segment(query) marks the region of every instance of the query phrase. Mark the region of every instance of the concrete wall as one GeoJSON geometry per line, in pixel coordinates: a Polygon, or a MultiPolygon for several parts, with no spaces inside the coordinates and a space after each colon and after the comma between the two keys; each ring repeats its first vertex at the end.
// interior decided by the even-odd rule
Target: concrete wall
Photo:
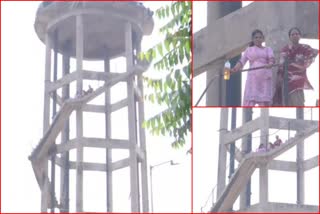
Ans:
{"type": "MultiPolygon", "coordinates": [[[[286,36],[289,29],[294,26],[299,27],[303,32],[303,37],[318,39],[318,3],[314,2],[256,2],[229,14],[219,19],[213,23],[208,23],[207,27],[198,32],[194,36],[194,75],[197,75],[205,71],[207,66],[222,58],[231,58],[241,53],[247,46],[251,39],[250,35],[253,30],[257,28],[262,30],[267,38],[271,37],[277,39],[277,32],[282,31],[286,36]]],[[[288,40],[288,37],[284,38],[288,40]]]]}

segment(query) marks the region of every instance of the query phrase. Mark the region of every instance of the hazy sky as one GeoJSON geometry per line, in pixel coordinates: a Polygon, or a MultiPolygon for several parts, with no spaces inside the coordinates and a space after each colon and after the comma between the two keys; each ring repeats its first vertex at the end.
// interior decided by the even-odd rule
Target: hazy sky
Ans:
{"type": "MultiPolygon", "coordinates": [[[[2,212],[40,212],[40,190],[37,183],[28,157],[33,149],[38,143],[42,136],[43,95],[45,46],[38,38],[34,30],[35,13],[40,2],[1,2],[1,70],[2,80],[1,84],[2,98],[1,162],[1,196],[2,212]]],[[[167,164],[154,168],[153,175],[154,212],[191,212],[191,157],[185,153],[190,147],[191,143],[190,139],[184,148],[177,150],[171,148],[170,143],[172,139],[161,137],[154,137],[147,134],[148,163],[152,165],[171,160],[181,163],[179,165],[171,166],[167,164]]],[[[94,172],[84,172],[84,211],[105,211],[105,186],[104,173],[94,172]]],[[[130,198],[128,169],[114,171],[114,211],[121,212],[130,212],[130,198]]],[[[114,115],[112,126],[114,138],[119,137],[123,139],[127,131],[123,129],[123,111],[114,115]]],[[[104,151],[89,149],[85,153],[85,160],[93,160],[92,155],[97,162],[104,160],[104,151]]],[[[144,49],[153,45],[162,38],[157,33],[158,24],[152,36],[145,37],[142,44],[144,49]]],[[[163,109],[146,102],[145,113],[147,118],[163,109]]],[[[70,191],[70,202],[71,212],[75,207],[75,182],[71,178],[70,191]]],[[[92,114],[84,125],[84,129],[102,121],[101,117],[92,114]]],[[[165,4],[164,2],[147,2],[146,6],[154,10],[165,4]]],[[[112,91],[112,101],[118,100],[123,95],[116,87],[112,91]]],[[[96,136],[103,133],[92,129],[85,134],[96,136]]],[[[120,72],[122,66],[116,63],[111,66],[114,71],[120,72]]],[[[127,156],[126,152],[116,152],[116,157],[127,156]]],[[[103,84],[101,83],[91,85],[94,89],[103,84]]],[[[93,63],[88,63],[83,66],[92,68],[93,63]]],[[[71,152],[71,159],[75,158],[74,152],[71,152]]],[[[101,67],[101,63],[97,63],[94,67],[101,67]]],[[[74,176],[74,169],[69,176],[74,176]]],[[[58,166],[56,174],[59,175],[58,166]]]]}

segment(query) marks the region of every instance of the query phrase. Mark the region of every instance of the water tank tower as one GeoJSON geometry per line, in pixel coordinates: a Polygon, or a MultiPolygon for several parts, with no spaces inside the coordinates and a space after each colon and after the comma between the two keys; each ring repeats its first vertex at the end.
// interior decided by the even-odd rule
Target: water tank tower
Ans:
{"type": "Polygon", "coordinates": [[[83,204],[86,200],[84,192],[84,172],[91,171],[97,171],[105,174],[105,189],[100,190],[106,194],[105,212],[113,212],[113,197],[115,190],[113,175],[116,170],[127,168],[131,175],[127,178],[130,185],[131,212],[149,212],[145,132],[141,125],[144,120],[144,113],[142,73],[147,70],[149,64],[136,59],[141,47],[142,36],[152,34],[154,22],[152,17],[153,13],[141,3],[135,2],[42,2],[37,12],[34,26],[37,36],[45,45],[45,66],[43,124],[43,136],[29,158],[41,191],[41,212],[55,211],[66,212],[85,212],[83,204]],[[112,115],[121,110],[125,112],[126,118],[122,129],[129,134],[127,139],[117,139],[112,137],[112,115]],[[91,120],[85,118],[87,113],[94,113],[104,120],[104,137],[88,137],[84,135],[87,127],[95,129],[97,125],[91,120]],[[105,153],[104,162],[86,162],[84,156],[86,148],[94,148],[105,153]],[[118,83],[125,84],[126,97],[116,102],[111,103],[111,90],[118,83]],[[117,72],[111,72],[110,61],[123,56],[125,60],[124,70],[117,72]],[[103,71],[85,70],[83,65],[87,61],[100,61],[104,66],[103,71]],[[113,150],[122,150],[127,151],[127,157],[115,160],[113,150]],[[70,206],[71,185],[75,187],[75,206],[70,206]],[[87,82],[103,82],[102,86],[93,84],[88,87],[87,82]],[[102,103],[97,104],[93,102],[98,96],[103,99],[102,103]],[[72,59],[76,68],[71,69],[72,59]],[[73,175],[75,184],[71,182],[73,175]],[[73,159],[70,154],[75,154],[73,159]]]}

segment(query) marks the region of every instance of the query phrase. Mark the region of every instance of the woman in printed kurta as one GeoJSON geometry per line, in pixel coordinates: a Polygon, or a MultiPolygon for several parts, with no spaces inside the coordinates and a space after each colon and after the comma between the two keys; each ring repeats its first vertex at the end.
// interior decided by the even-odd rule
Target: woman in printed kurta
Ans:
{"type": "MultiPolygon", "coordinates": [[[[299,43],[301,33],[298,28],[293,28],[289,30],[290,45],[289,44],[282,48],[280,55],[280,64],[284,64],[284,59],[287,58],[288,62],[288,91],[289,95],[288,100],[288,106],[304,106],[304,89],[313,89],[307,77],[306,70],[312,63],[318,54],[318,50],[312,48],[308,45],[299,43]]],[[[282,92],[284,71],[283,66],[279,66],[276,88],[275,94],[273,99],[274,105],[283,105],[282,96],[282,92]]]]}
{"type": "Polygon", "coordinates": [[[264,34],[260,30],[256,30],[252,32],[252,41],[249,47],[245,51],[238,63],[231,70],[232,72],[236,72],[243,68],[248,60],[250,64],[250,68],[263,67],[264,65],[264,68],[249,71],[247,77],[243,99],[243,106],[253,106],[257,105],[262,106],[270,106],[272,102],[272,72],[271,68],[275,61],[273,52],[271,48],[262,46],[264,39],[264,34]]]}

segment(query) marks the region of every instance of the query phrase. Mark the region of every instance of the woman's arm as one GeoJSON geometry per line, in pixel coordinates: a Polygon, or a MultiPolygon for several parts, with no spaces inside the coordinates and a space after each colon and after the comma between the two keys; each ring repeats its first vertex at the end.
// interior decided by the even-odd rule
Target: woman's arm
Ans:
{"type": "Polygon", "coordinates": [[[267,49],[267,53],[268,63],[265,67],[267,68],[271,68],[275,63],[275,59],[273,51],[269,46],[267,49]]]}
{"type": "Polygon", "coordinates": [[[309,67],[314,61],[318,54],[318,50],[316,49],[314,49],[308,45],[303,44],[302,46],[303,50],[302,52],[303,52],[304,59],[303,66],[305,69],[309,67]]]}
{"type": "Polygon", "coordinates": [[[243,54],[241,58],[231,70],[231,72],[237,72],[242,69],[245,64],[248,60],[249,48],[247,48],[243,54]]]}
{"type": "Polygon", "coordinates": [[[238,62],[237,62],[235,66],[231,69],[231,72],[238,72],[243,66],[240,61],[238,62]]]}

